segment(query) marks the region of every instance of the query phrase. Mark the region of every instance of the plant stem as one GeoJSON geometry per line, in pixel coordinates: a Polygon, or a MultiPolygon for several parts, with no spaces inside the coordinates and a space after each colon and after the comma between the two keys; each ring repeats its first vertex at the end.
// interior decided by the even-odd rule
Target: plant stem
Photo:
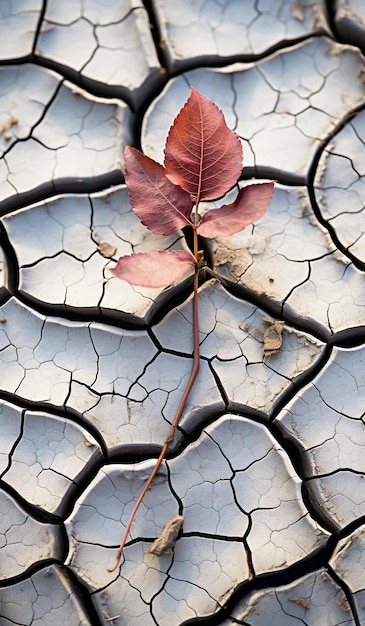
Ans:
{"type": "Polygon", "coordinates": [[[189,396],[191,390],[198,374],[200,365],[199,329],[198,310],[198,278],[199,274],[198,263],[198,240],[196,228],[194,223],[194,255],[196,259],[193,282],[193,362],[190,376],[164,444],[154,467],[136,503],[128,520],[122,540],[118,550],[114,566],[107,571],[111,572],[115,571],[119,564],[131,526],[138,509],[151,485],[166,455],[173,438],[189,396]]]}

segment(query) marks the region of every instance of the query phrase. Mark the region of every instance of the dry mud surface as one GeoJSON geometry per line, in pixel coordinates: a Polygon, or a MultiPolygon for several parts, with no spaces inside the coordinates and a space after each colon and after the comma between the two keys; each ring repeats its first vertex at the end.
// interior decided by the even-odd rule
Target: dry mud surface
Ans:
{"type": "Polygon", "coordinates": [[[237,626],[365,626],[365,99],[364,78],[365,4],[360,0],[106,0],[4,0],[0,5],[0,618],[0,626],[237,626]],[[201,369],[168,456],[138,512],[125,549],[124,563],[109,574],[128,517],[165,439],[189,375],[192,358],[192,279],[164,290],[132,287],[109,273],[119,256],[149,249],[189,249],[183,231],[167,239],[148,232],[133,215],[124,183],[123,148],[133,144],[161,163],[166,132],[188,96],[190,85],[216,102],[242,140],[245,159],[239,187],[253,180],[278,180],[270,210],[258,223],[233,237],[201,242],[214,275],[202,272],[200,294],[201,369]],[[161,557],[148,550],[168,521],[179,514],[185,518],[161,557]]]}

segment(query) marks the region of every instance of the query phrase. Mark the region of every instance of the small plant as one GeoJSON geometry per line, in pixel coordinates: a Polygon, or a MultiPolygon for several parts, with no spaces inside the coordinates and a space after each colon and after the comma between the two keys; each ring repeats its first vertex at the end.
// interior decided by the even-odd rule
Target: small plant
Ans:
{"type": "Polygon", "coordinates": [[[117,568],[135,515],[158,470],[168,451],[189,395],[199,371],[200,354],[199,345],[198,300],[198,282],[199,270],[204,263],[198,244],[198,236],[209,238],[234,235],[263,216],[269,206],[273,194],[274,182],[250,185],[242,189],[232,203],[206,211],[200,219],[199,208],[200,202],[217,199],[227,193],[236,183],[242,171],[242,147],[238,135],[227,127],[222,111],[208,98],[191,88],[191,95],[173,122],[166,140],[164,166],[132,147],[125,147],[125,178],[132,208],[142,223],[155,234],[170,236],[185,226],[192,228],[193,240],[193,251],[149,251],[121,257],[112,272],[116,276],[132,284],[148,287],[165,287],[184,277],[189,272],[193,272],[193,362],[190,376],[160,455],[129,518],[117,555],[115,566],[107,571],[112,572],[117,568]]]}

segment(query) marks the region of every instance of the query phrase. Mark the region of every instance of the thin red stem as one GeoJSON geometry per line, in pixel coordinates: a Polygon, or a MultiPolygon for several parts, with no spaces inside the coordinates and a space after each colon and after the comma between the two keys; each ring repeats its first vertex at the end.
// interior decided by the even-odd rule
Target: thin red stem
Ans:
{"type": "Polygon", "coordinates": [[[132,524],[138,509],[152,483],[169,448],[180,420],[189,395],[199,371],[200,363],[199,331],[198,308],[198,279],[199,271],[197,266],[198,262],[198,254],[197,231],[194,223],[194,255],[196,259],[196,264],[194,273],[193,286],[193,361],[190,376],[164,444],[154,467],[136,503],[128,520],[122,540],[118,550],[114,566],[107,571],[111,572],[115,571],[119,564],[130,530],[132,524]]]}

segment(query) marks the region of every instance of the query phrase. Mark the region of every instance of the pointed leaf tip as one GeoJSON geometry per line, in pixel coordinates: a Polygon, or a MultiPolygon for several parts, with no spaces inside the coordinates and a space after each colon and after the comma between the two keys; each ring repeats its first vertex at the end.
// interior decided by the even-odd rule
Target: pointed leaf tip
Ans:
{"type": "Polygon", "coordinates": [[[124,152],[125,172],[125,179],[132,208],[139,219],[148,229],[156,234],[167,235],[173,234],[185,226],[191,225],[190,218],[192,207],[192,201],[189,194],[171,182],[167,177],[163,166],[134,148],[127,145],[124,152]]]}
{"type": "Polygon", "coordinates": [[[243,188],[239,193],[236,199],[233,203],[223,206],[217,209],[210,210],[205,213],[198,227],[198,231],[199,235],[209,238],[231,236],[243,230],[249,225],[260,219],[269,207],[272,197],[274,189],[274,181],[269,183],[253,184],[243,188]]]}
{"type": "Polygon", "coordinates": [[[242,147],[238,135],[227,126],[223,113],[210,99],[191,88],[191,95],[175,119],[167,137],[165,149],[165,168],[167,175],[172,182],[178,185],[192,196],[201,200],[209,200],[217,198],[225,194],[236,182],[242,171],[242,147]]]}
{"type": "Polygon", "coordinates": [[[165,287],[173,284],[186,275],[188,271],[193,269],[195,265],[195,258],[191,253],[183,250],[165,251],[152,250],[146,252],[133,254],[120,257],[116,267],[110,270],[115,276],[133,285],[145,287],[156,288],[165,287]]]}

